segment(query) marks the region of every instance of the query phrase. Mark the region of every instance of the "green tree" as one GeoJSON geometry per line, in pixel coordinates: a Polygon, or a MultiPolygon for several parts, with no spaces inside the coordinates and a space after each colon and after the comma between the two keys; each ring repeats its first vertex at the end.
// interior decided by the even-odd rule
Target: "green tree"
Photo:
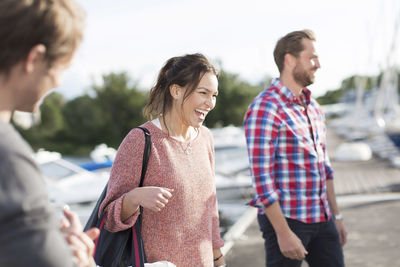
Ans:
{"type": "Polygon", "coordinates": [[[340,102],[345,94],[350,91],[355,91],[359,87],[363,88],[366,91],[368,91],[378,87],[382,77],[382,74],[376,76],[367,76],[353,75],[349,77],[344,79],[341,83],[341,87],[337,89],[328,91],[323,95],[317,98],[317,100],[321,105],[332,104],[340,102]]]}
{"type": "Polygon", "coordinates": [[[344,89],[338,89],[336,90],[331,90],[326,92],[323,96],[317,97],[317,102],[321,105],[325,105],[337,103],[342,99],[344,89]]]}
{"type": "Polygon", "coordinates": [[[233,74],[222,70],[220,71],[217,104],[213,111],[211,111],[206,120],[206,125],[211,128],[225,126],[229,125],[242,126],[244,115],[249,105],[253,99],[263,88],[260,86],[254,86],[246,82],[241,80],[237,74],[233,74]]]}
{"type": "Polygon", "coordinates": [[[58,135],[63,131],[64,125],[64,118],[61,111],[65,104],[65,100],[62,95],[56,92],[52,92],[44,99],[39,108],[40,110],[40,122],[32,127],[26,130],[17,127],[21,134],[35,149],[43,147],[46,148],[47,145],[55,141],[58,135]]]}
{"type": "Polygon", "coordinates": [[[52,92],[46,97],[40,107],[41,121],[40,125],[41,135],[47,138],[52,138],[63,129],[64,125],[64,119],[61,110],[65,104],[65,100],[62,95],[56,92],[52,92]]]}
{"type": "Polygon", "coordinates": [[[142,111],[146,101],[147,94],[137,88],[137,84],[131,82],[128,75],[124,72],[122,73],[112,73],[103,75],[103,85],[95,85],[92,87],[96,95],[96,100],[99,106],[103,111],[103,117],[106,127],[102,129],[102,135],[107,144],[112,146],[117,147],[125,136],[132,128],[145,122],[145,119],[142,114],[142,111]]]}
{"type": "Polygon", "coordinates": [[[65,119],[66,128],[65,129],[65,137],[74,143],[81,145],[87,145],[94,146],[105,141],[104,139],[103,133],[106,128],[106,121],[103,119],[106,114],[95,99],[87,95],[84,95],[76,98],[68,102],[64,107],[63,112],[65,119]]]}

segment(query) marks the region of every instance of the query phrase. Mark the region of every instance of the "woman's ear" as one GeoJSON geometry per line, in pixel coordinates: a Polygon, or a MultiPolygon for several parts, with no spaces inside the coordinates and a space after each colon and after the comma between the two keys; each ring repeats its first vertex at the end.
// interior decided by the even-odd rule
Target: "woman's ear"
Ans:
{"type": "Polygon", "coordinates": [[[24,63],[24,67],[25,71],[29,73],[33,72],[36,66],[44,60],[44,58],[46,51],[46,46],[42,44],[37,44],[31,48],[26,58],[24,63]]]}
{"type": "Polygon", "coordinates": [[[182,91],[182,87],[179,86],[175,84],[174,84],[169,87],[171,96],[175,99],[179,99],[181,97],[182,91]]]}

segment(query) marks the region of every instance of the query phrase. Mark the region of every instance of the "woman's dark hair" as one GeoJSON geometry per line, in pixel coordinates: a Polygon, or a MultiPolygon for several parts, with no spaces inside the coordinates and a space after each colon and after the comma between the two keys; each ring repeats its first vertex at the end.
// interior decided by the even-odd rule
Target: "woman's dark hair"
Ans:
{"type": "Polygon", "coordinates": [[[159,72],[156,85],[151,89],[148,102],[144,109],[144,115],[150,119],[161,116],[170,110],[172,106],[172,97],[169,88],[173,85],[177,85],[181,87],[187,87],[183,99],[184,101],[191,95],[198,85],[204,74],[211,73],[218,77],[218,73],[215,68],[204,55],[197,53],[195,54],[188,54],[183,56],[170,58],[159,72]]]}

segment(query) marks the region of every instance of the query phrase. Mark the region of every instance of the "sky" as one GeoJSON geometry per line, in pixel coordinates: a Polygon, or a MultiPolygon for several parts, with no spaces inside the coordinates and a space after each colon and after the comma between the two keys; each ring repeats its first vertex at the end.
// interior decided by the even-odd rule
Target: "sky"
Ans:
{"type": "Polygon", "coordinates": [[[86,9],[87,19],[84,40],[76,55],[71,68],[65,73],[63,85],[57,90],[69,99],[88,92],[92,84],[101,84],[102,75],[112,72],[127,72],[133,81],[137,82],[142,89],[149,90],[155,82],[159,70],[168,59],[175,56],[198,52],[202,53],[215,63],[220,62],[223,69],[229,72],[238,74],[240,78],[253,84],[265,83],[266,77],[279,77],[272,53],[278,39],[291,31],[305,29],[313,29],[317,38],[316,48],[320,58],[321,68],[316,75],[316,81],[310,88],[315,96],[323,95],[327,90],[337,89],[343,79],[355,74],[366,75],[375,75],[386,66],[389,58],[396,64],[400,63],[399,51],[389,52],[394,39],[400,47],[400,30],[395,35],[395,25],[400,16],[400,0],[337,0],[333,1],[307,0],[300,1],[286,0],[271,1],[267,0],[204,0],[200,1],[188,0],[76,0],[86,9]]]}

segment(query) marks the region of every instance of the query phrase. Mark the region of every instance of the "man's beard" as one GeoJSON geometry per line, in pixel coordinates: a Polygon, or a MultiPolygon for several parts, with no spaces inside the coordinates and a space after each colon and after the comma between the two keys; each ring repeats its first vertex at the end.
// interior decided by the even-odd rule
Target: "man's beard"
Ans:
{"type": "Polygon", "coordinates": [[[297,83],[303,87],[309,86],[309,85],[313,84],[314,81],[312,77],[311,76],[311,70],[308,74],[302,67],[299,67],[299,65],[295,65],[297,66],[293,69],[293,75],[294,79],[297,83]]]}

